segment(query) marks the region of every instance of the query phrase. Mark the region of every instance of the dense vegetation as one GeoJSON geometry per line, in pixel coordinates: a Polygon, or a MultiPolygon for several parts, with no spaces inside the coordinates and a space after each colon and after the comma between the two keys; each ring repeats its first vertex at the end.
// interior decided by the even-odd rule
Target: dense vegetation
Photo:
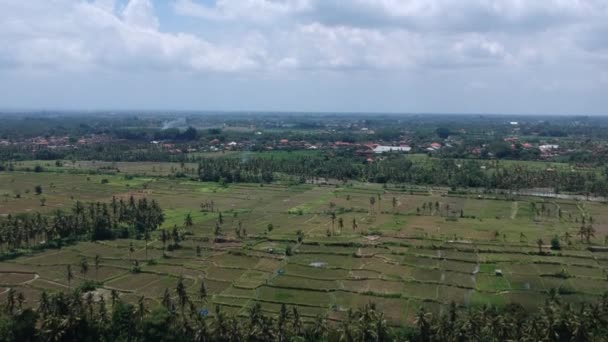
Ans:
{"type": "Polygon", "coordinates": [[[43,215],[39,213],[22,213],[8,216],[0,219],[0,249],[15,250],[37,246],[59,240],[104,240],[116,238],[125,238],[148,239],[151,232],[157,229],[164,220],[163,212],[155,200],[149,201],[145,198],[136,200],[131,196],[128,201],[113,199],[110,204],[97,202],[87,204],[77,201],[70,211],[56,210],[50,215],[43,215]]]}
{"type": "Polygon", "coordinates": [[[416,318],[415,328],[389,327],[381,311],[373,303],[355,311],[349,309],[344,320],[338,323],[329,321],[327,317],[320,316],[312,323],[304,324],[296,307],[290,308],[283,304],[277,317],[263,314],[260,304],[254,304],[245,317],[237,317],[223,313],[218,306],[213,316],[207,316],[207,310],[199,309],[206,301],[206,291],[203,284],[196,298],[191,298],[180,280],[174,292],[166,289],[161,305],[150,309],[141,298],[136,305],[123,302],[114,291],[109,304],[102,298],[96,301],[92,292],[84,293],[78,290],[68,295],[61,293],[49,296],[46,292],[42,293],[37,310],[23,308],[24,295],[9,289],[7,300],[0,316],[0,339],[4,341],[225,341],[385,341],[401,340],[420,341],[604,341],[608,333],[608,294],[599,302],[577,307],[561,302],[556,292],[537,313],[532,313],[517,305],[510,305],[503,309],[484,307],[462,310],[452,304],[444,315],[434,316],[421,309],[416,318]]]}
{"type": "Polygon", "coordinates": [[[466,188],[505,189],[514,190],[530,188],[551,188],[560,191],[591,193],[600,196],[608,196],[608,183],[606,175],[599,175],[594,172],[572,172],[568,170],[555,170],[548,172],[544,169],[522,166],[502,166],[498,164],[487,171],[482,161],[463,161],[432,159],[417,162],[400,156],[389,157],[375,163],[363,163],[351,157],[333,155],[292,155],[294,156],[261,157],[251,156],[246,159],[238,158],[207,158],[200,161],[198,173],[202,181],[244,182],[269,182],[273,180],[273,173],[283,173],[295,176],[300,182],[313,181],[319,178],[329,178],[343,181],[354,180],[383,183],[451,186],[453,188],[466,188]]]}

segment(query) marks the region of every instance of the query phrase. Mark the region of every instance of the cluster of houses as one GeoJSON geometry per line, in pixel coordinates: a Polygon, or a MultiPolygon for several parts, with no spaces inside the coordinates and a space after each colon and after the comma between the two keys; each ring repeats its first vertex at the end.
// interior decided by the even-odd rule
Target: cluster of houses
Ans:
{"type": "Polygon", "coordinates": [[[524,149],[528,150],[535,149],[539,149],[541,157],[546,158],[554,157],[558,155],[563,152],[565,152],[560,149],[560,145],[556,144],[542,144],[537,146],[527,142],[520,143],[519,138],[517,137],[509,137],[504,139],[504,141],[511,144],[511,148],[514,149],[516,148],[516,144],[518,144],[524,149]]]}
{"type": "Polygon", "coordinates": [[[29,148],[33,150],[50,149],[61,149],[76,148],[79,146],[101,144],[110,142],[114,140],[111,136],[103,134],[92,134],[94,135],[84,136],[77,139],[67,136],[39,136],[32,138],[20,140],[16,140],[0,139],[0,146],[20,146],[29,148]]]}

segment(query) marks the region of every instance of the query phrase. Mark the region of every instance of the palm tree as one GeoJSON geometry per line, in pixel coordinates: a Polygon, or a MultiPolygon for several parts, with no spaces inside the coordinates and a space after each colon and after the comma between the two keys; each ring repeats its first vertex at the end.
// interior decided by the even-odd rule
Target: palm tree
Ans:
{"type": "Polygon", "coordinates": [[[278,341],[281,342],[288,341],[289,339],[289,328],[288,330],[287,325],[289,318],[289,311],[287,310],[287,306],[283,303],[281,306],[278,319],[277,321],[277,325],[278,341]]]}
{"type": "Polygon", "coordinates": [[[177,282],[176,289],[176,294],[178,295],[178,299],[181,309],[182,313],[182,317],[184,317],[184,308],[188,301],[188,298],[185,285],[184,286],[183,278],[181,275],[177,282]]]}
{"type": "Polygon", "coordinates": [[[169,236],[166,230],[162,229],[161,232],[161,239],[163,246],[163,251],[167,250],[166,249],[166,244],[169,238],[169,236]]]}
{"type": "Polygon", "coordinates": [[[340,323],[338,328],[339,336],[339,342],[354,342],[356,337],[355,336],[356,332],[354,330],[353,326],[354,326],[352,310],[349,309],[349,311],[347,315],[347,319],[341,322],[340,323]]]}
{"type": "Polygon", "coordinates": [[[580,237],[580,242],[582,243],[587,233],[587,229],[584,223],[583,224],[579,229],[578,234],[580,237]]]}
{"type": "Polygon", "coordinates": [[[135,251],[134,246],[132,242],[130,242],[129,245],[129,257],[132,261],[132,253],[135,251]]]}
{"type": "Polygon", "coordinates": [[[144,296],[140,296],[138,300],[138,309],[137,311],[138,317],[140,321],[143,320],[144,317],[146,313],[145,302],[145,298],[144,296]]]}
{"type": "Polygon", "coordinates": [[[376,202],[376,198],[373,196],[371,196],[369,200],[370,206],[370,214],[373,214],[374,210],[374,206],[376,202]]]}
{"type": "Polygon", "coordinates": [[[94,261],[95,272],[96,272],[95,276],[97,281],[99,280],[98,277],[98,271],[100,267],[100,256],[98,255],[96,255],[94,261]]]}
{"type": "Polygon", "coordinates": [[[87,259],[84,257],[83,257],[80,262],[80,272],[82,273],[85,280],[86,282],[86,274],[88,273],[89,267],[87,259]]]}
{"type": "Polygon", "coordinates": [[[341,233],[344,227],[344,221],[342,217],[341,217],[339,218],[338,219],[338,226],[339,224],[340,233],[341,233]]]}
{"type": "Polygon", "coordinates": [[[334,235],[334,228],[335,224],[336,216],[335,212],[332,212],[331,215],[331,219],[332,235],[334,235]]]}
{"type": "Polygon", "coordinates": [[[293,306],[292,311],[293,316],[292,329],[295,336],[300,336],[303,328],[303,324],[301,320],[299,312],[296,306],[293,306]]]}
{"type": "Polygon", "coordinates": [[[116,303],[119,299],[119,295],[117,291],[118,290],[112,289],[111,292],[111,298],[112,306],[116,305],[116,303]]]}
{"type": "Polygon", "coordinates": [[[74,276],[72,270],[72,268],[70,264],[67,265],[67,270],[66,275],[68,283],[68,288],[71,288],[71,282],[74,276]]]}
{"type": "Polygon", "coordinates": [[[358,227],[356,220],[356,218],[353,218],[352,223],[352,228],[354,232],[358,227]]]}
{"type": "Polygon", "coordinates": [[[203,279],[201,279],[201,284],[199,288],[199,293],[198,291],[199,298],[203,304],[206,300],[207,296],[207,289],[203,279]]]}
{"type": "Polygon", "coordinates": [[[596,236],[595,235],[596,229],[591,225],[593,224],[589,224],[585,230],[586,241],[588,245],[589,244],[591,243],[591,238],[596,236]]]}
{"type": "Polygon", "coordinates": [[[171,311],[172,307],[172,304],[171,295],[168,288],[166,288],[163,294],[162,298],[161,303],[167,310],[171,311]]]}
{"type": "Polygon", "coordinates": [[[184,220],[184,226],[187,228],[189,228],[193,226],[193,219],[190,212],[188,212],[184,220]]]}
{"type": "Polygon", "coordinates": [[[313,341],[325,340],[328,330],[326,317],[324,316],[318,315],[315,320],[312,327],[310,332],[312,336],[306,340],[315,340],[313,341]]]}
{"type": "Polygon", "coordinates": [[[144,233],[145,247],[145,258],[147,261],[148,257],[148,245],[151,235],[150,237],[150,233],[147,228],[144,233]]]}
{"type": "Polygon", "coordinates": [[[263,316],[261,310],[261,306],[259,303],[255,303],[249,310],[249,324],[247,328],[248,330],[247,334],[248,336],[248,340],[261,340],[261,333],[263,326],[263,316]]]}
{"type": "Polygon", "coordinates": [[[564,239],[568,245],[569,244],[571,243],[571,234],[569,232],[565,232],[564,235],[564,239]]]}
{"type": "Polygon", "coordinates": [[[415,323],[418,329],[418,333],[420,334],[420,342],[427,342],[431,340],[431,325],[426,313],[422,307],[421,307],[415,319],[415,323]]]}
{"type": "Polygon", "coordinates": [[[539,250],[539,254],[542,254],[542,248],[544,243],[542,239],[540,237],[536,242],[539,250]]]}
{"type": "Polygon", "coordinates": [[[88,292],[85,299],[87,308],[88,310],[88,318],[91,320],[93,320],[94,316],[93,307],[94,299],[93,292],[88,292]]]}
{"type": "Polygon", "coordinates": [[[15,305],[15,295],[16,291],[12,288],[9,288],[7,295],[6,304],[6,310],[9,314],[13,314],[14,309],[15,305]]]}

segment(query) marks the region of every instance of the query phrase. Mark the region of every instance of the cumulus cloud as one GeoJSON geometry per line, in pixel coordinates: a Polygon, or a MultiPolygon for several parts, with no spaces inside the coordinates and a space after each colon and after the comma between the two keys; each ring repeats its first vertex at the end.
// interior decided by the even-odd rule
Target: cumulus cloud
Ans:
{"type": "Polygon", "coordinates": [[[214,44],[198,36],[187,33],[167,33],[159,31],[159,23],[151,0],[130,0],[120,13],[115,13],[113,1],[98,0],[93,2],[69,0],[57,0],[53,1],[25,1],[21,2],[7,1],[0,2],[3,11],[0,11],[0,38],[3,42],[0,52],[9,65],[35,69],[86,70],[93,68],[144,68],[226,72],[254,68],[258,63],[250,53],[238,46],[214,44]]]}
{"type": "Polygon", "coordinates": [[[212,6],[203,4],[192,0],[177,0],[174,4],[174,8],[177,13],[181,15],[197,17],[205,19],[218,20],[250,20],[264,22],[293,15],[297,13],[302,13],[312,9],[312,4],[310,0],[281,0],[277,1],[267,0],[241,0],[237,1],[231,0],[217,0],[212,6]]]}
{"type": "Polygon", "coordinates": [[[131,0],[123,10],[122,15],[125,24],[148,29],[157,30],[159,26],[159,22],[154,12],[153,4],[148,0],[131,0]]]}
{"type": "Polygon", "coordinates": [[[118,2],[114,0],[38,0],[22,1],[0,0],[0,65],[6,68],[21,68],[53,70],[132,69],[176,70],[190,72],[252,72],[271,73],[277,70],[341,70],[364,69],[397,70],[428,70],[452,68],[469,68],[518,67],[543,64],[604,63],[607,59],[608,3],[604,0],[550,0],[538,1],[516,0],[302,0],[170,0],[172,11],[159,18],[152,0],[130,0],[118,2]],[[186,17],[204,27],[195,33],[166,28],[162,21],[167,15],[176,15],[178,20],[186,17]]]}

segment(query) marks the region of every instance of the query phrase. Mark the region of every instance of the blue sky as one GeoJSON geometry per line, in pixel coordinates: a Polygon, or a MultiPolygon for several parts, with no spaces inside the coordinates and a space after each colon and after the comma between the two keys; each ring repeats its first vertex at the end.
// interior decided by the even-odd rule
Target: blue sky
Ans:
{"type": "Polygon", "coordinates": [[[534,114],[608,114],[608,1],[601,0],[153,0],[0,0],[0,109],[153,109],[398,112],[454,112],[534,114]]]}

